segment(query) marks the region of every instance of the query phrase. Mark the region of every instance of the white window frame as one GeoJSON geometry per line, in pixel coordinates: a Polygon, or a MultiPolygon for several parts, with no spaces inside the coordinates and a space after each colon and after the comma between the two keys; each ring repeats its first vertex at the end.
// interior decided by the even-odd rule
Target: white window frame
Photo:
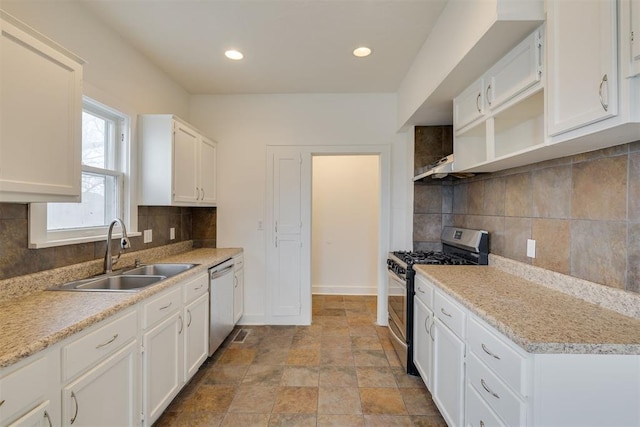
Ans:
{"type": "MultiPolygon", "coordinates": [[[[130,237],[142,235],[138,231],[138,210],[135,184],[137,180],[134,175],[136,170],[130,166],[136,164],[136,151],[131,136],[135,134],[135,120],[130,119],[136,116],[135,112],[98,90],[89,86],[85,86],[83,101],[83,109],[105,111],[122,119],[122,137],[118,147],[119,153],[120,172],[111,173],[99,168],[83,165],[82,172],[96,172],[102,175],[107,174],[119,177],[119,186],[121,187],[119,205],[119,215],[127,227],[127,232],[130,237]]],[[[43,248],[99,241],[107,238],[108,226],[82,228],[62,230],[47,230],[47,203],[31,203],[29,209],[29,248],[43,248]]],[[[112,237],[115,238],[120,236],[119,227],[117,227],[112,237]]]]}

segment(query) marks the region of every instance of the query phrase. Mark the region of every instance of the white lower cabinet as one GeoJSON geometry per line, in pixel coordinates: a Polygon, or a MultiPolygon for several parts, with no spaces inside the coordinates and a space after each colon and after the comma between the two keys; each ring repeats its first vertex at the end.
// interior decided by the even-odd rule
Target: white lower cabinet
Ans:
{"type": "Polygon", "coordinates": [[[184,326],[181,311],[175,311],[168,318],[144,333],[143,338],[144,351],[143,356],[143,394],[145,421],[145,425],[151,425],[159,417],[179,391],[183,383],[182,361],[183,357],[183,338],[184,326]]]}
{"type": "Polygon", "coordinates": [[[62,389],[62,425],[67,426],[135,426],[140,424],[140,415],[138,407],[137,370],[138,347],[136,341],[133,341],[62,389]]]}
{"type": "Polygon", "coordinates": [[[208,353],[209,327],[209,314],[208,293],[205,293],[197,299],[189,304],[185,309],[186,327],[184,337],[185,340],[184,345],[184,369],[185,367],[184,375],[185,381],[188,381],[197,371],[203,362],[207,359],[208,353]]]}
{"type": "Polygon", "coordinates": [[[433,390],[432,371],[433,373],[433,313],[417,296],[414,300],[414,335],[413,339],[414,345],[413,347],[414,351],[413,356],[415,365],[419,373],[429,390],[433,390]]]}
{"type": "Polygon", "coordinates": [[[58,354],[54,351],[46,351],[41,354],[35,355],[4,372],[0,371],[0,426],[38,426],[42,425],[48,426],[50,421],[53,426],[59,425],[60,413],[59,387],[60,365],[58,354]]]}
{"type": "Polygon", "coordinates": [[[48,400],[39,405],[31,411],[9,425],[11,427],[51,427],[55,424],[50,415],[51,407],[51,402],[48,400]]]}
{"type": "Polygon", "coordinates": [[[234,324],[237,324],[243,315],[244,307],[244,269],[243,254],[233,257],[234,263],[234,294],[233,298],[234,310],[234,324]]]}
{"type": "Polygon", "coordinates": [[[450,427],[462,426],[464,417],[464,383],[465,343],[436,317],[434,328],[434,376],[433,399],[441,413],[450,427]]]}

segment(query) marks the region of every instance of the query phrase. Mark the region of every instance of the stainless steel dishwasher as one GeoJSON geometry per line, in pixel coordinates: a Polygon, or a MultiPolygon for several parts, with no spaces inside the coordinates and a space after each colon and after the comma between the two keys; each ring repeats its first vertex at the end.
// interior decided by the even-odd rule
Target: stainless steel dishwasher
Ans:
{"type": "Polygon", "coordinates": [[[234,326],[233,309],[234,287],[234,260],[231,258],[213,267],[209,270],[210,280],[210,321],[209,350],[208,355],[211,356],[231,332],[234,326]]]}

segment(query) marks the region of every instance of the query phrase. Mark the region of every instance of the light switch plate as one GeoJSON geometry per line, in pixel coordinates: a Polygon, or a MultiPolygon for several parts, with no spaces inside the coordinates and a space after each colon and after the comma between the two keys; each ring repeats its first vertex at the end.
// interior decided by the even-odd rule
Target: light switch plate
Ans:
{"type": "Polygon", "coordinates": [[[528,239],[527,242],[527,256],[531,258],[535,258],[536,252],[536,241],[532,239],[528,239]]]}

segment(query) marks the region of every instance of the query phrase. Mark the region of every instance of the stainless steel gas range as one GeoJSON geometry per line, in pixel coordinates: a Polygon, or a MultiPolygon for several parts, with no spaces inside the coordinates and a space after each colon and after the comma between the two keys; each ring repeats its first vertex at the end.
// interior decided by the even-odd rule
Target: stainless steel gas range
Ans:
{"type": "Polygon", "coordinates": [[[413,304],[415,271],[412,265],[419,264],[442,265],[488,265],[488,232],[480,230],[475,230],[452,227],[444,227],[441,235],[442,251],[397,251],[390,253],[387,260],[388,286],[388,319],[392,342],[400,360],[408,373],[414,375],[419,375],[413,363],[413,304]]]}

